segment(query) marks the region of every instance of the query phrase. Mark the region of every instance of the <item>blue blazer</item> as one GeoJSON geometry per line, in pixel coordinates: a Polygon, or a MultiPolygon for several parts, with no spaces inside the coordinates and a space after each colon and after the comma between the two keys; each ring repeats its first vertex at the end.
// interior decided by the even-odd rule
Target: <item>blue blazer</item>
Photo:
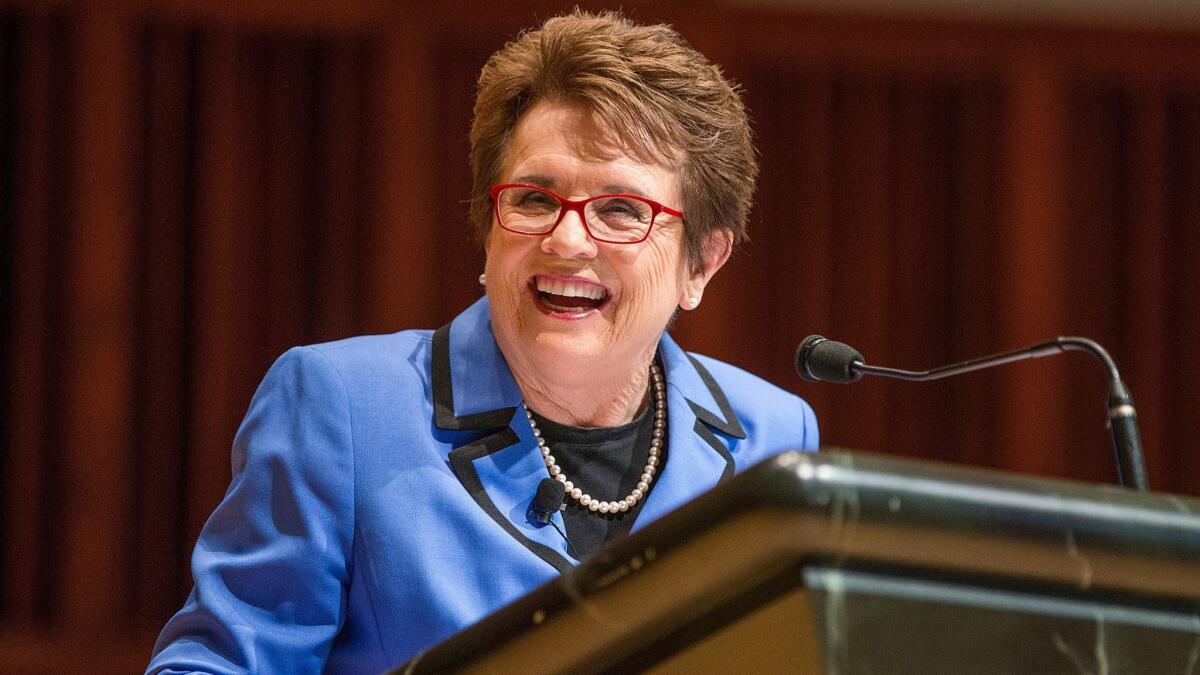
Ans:
{"type": "MultiPolygon", "coordinates": [[[[576,564],[558,531],[529,522],[525,511],[546,471],[522,409],[522,397],[492,334],[486,299],[481,299],[442,329],[357,338],[287,351],[271,368],[254,397],[233,444],[233,483],[200,534],[192,560],[194,591],[160,634],[148,672],[379,672],[403,662],[576,564]]],[[[666,334],[658,347],[668,386],[669,457],[632,529],[639,529],[751,464],[783,450],[818,446],[813,410],[797,397],[728,364],[682,351],[666,334]]]]}

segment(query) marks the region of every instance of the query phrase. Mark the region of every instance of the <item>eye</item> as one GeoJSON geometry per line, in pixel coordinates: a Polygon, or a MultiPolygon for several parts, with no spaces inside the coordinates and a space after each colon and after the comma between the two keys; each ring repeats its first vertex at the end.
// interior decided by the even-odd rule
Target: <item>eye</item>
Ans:
{"type": "Polygon", "coordinates": [[[644,223],[649,221],[651,214],[651,210],[648,204],[635,199],[620,197],[615,197],[598,200],[592,204],[597,215],[609,222],[635,222],[644,223]]]}
{"type": "Polygon", "coordinates": [[[560,203],[551,195],[542,191],[530,188],[515,188],[505,191],[504,195],[509,207],[529,211],[557,211],[560,203]]]}

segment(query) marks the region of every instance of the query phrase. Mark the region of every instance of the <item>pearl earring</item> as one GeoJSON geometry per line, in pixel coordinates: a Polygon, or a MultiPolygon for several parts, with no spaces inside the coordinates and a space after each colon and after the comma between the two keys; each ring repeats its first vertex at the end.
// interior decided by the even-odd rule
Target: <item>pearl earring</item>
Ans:
{"type": "Polygon", "coordinates": [[[693,296],[686,299],[683,305],[684,309],[691,310],[696,308],[700,303],[699,299],[693,296]]]}
{"type": "Polygon", "coordinates": [[[478,278],[479,284],[482,286],[486,286],[486,274],[484,273],[485,274],[480,274],[478,278]]]}

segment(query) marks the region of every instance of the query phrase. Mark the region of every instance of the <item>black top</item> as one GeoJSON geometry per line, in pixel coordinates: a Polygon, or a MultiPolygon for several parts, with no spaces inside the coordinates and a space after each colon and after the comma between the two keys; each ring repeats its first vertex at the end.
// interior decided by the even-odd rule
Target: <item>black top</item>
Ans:
{"type": "MultiPolygon", "coordinates": [[[[648,459],[654,426],[653,406],[649,405],[640,416],[631,422],[617,427],[595,428],[578,428],[553,422],[532,411],[533,417],[558,465],[569,480],[586,493],[603,501],[615,501],[625,498],[636,487],[648,459]]],[[[568,495],[563,513],[567,539],[576,558],[584,558],[610,540],[629,533],[645,501],[645,496],[627,512],[603,514],[581,506],[568,495]]],[[[660,454],[660,470],[666,461],[666,435],[660,454]]]]}

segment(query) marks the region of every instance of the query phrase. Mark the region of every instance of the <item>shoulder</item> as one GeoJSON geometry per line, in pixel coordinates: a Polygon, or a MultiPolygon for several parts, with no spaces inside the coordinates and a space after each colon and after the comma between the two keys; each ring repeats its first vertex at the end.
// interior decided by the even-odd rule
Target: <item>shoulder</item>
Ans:
{"type": "Polygon", "coordinates": [[[365,368],[373,369],[393,367],[400,367],[412,361],[414,355],[427,351],[432,338],[432,330],[408,330],[390,334],[370,335],[353,337],[294,348],[292,351],[309,352],[318,355],[336,369],[355,370],[365,368]]]}
{"type": "Polygon", "coordinates": [[[265,379],[269,382],[276,373],[289,377],[303,376],[318,384],[317,392],[334,387],[353,399],[356,394],[385,387],[403,387],[407,382],[421,388],[429,370],[431,330],[409,330],[391,334],[360,336],[322,343],[293,347],[278,358],[265,379]]]}
{"type": "Polygon", "coordinates": [[[324,343],[293,347],[277,358],[261,382],[251,402],[239,436],[251,431],[260,433],[265,430],[294,433],[298,427],[343,428],[349,438],[351,429],[370,429],[378,417],[395,417],[423,407],[419,404],[429,399],[429,331],[405,331],[393,334],[357,337],[324,343]]]}
{"type": "Polygon", "coordinates": [[[698,368],[702,376],[707,373],[743,427],[749,439],[779,438],[784,443],[788,439],[805,449],[816,449],[819,439],[816,417],[810,405],[800,397],[741,368],[705,355],[689,352],[687,356],[698,368]]]}
{"type": "Polygon", "coordinates": [[[777,386],[758,376],[738,367],[708,356],[692,352],[687,352],[688,359],[708,373],[721,388],[727,399],[737,407],[740,402],[743,406],[771,403],[807,408],[807,404],[800,397],[777,386]]]}

